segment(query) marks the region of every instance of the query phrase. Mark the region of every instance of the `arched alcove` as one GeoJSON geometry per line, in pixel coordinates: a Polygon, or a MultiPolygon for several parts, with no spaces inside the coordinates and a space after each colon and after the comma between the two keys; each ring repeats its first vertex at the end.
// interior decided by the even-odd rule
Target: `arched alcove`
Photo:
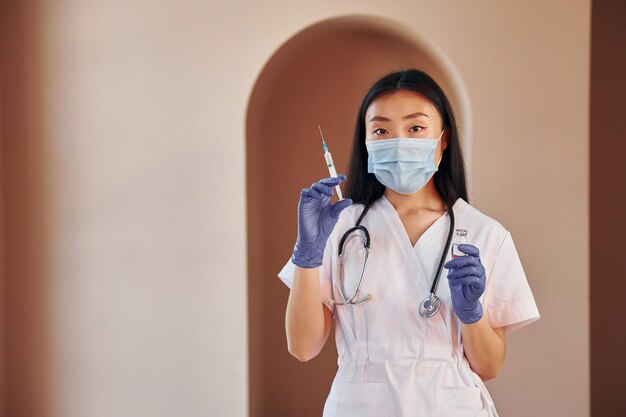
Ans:
{"type": "Polygon", "coordinates": [[[468,162],[471,167],[471,152],[467,145],[470,128],[469,102],[459,77],[444,55],[408,28],[386,19],[368,16],[347,16],[322,21],[304,29],[285,42],[269,59],[255,83],[248,105],[246,133],[247,147],[249,346],[250,413],[251,417],[270,416],[320,416],[336,367],[337,360],[333,332],[318,358],[303,364],[287,353],[284,316],[289,289],[277,278],[277,274],[291,255],[296,235],[297,204],[300,190],[328,174],[325,166],[318,127],[320,123],[339,172],[345,173],[359,104],[370,85],[383,74],[403,68],[418,68],[426,71],[442,86],[456,110],[459,130],[468,162]]]}

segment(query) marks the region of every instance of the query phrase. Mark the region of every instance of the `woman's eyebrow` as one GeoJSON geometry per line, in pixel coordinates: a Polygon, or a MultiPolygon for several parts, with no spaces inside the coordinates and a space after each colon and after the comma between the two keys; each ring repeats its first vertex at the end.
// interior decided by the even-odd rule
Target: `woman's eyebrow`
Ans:
{"type": "MultiPolygon", "coordinates": [[[[421,116],[425,117],[429,117],[428,115],[422,112],[416,112],[403,117],[403,121],[404,120],[417,117],[421,117],[421,116]]],[[[389,121],[391,120],[382,116],[378,116],[374,115],[370,120],[370,122],[373,121],[389,121]]]]}

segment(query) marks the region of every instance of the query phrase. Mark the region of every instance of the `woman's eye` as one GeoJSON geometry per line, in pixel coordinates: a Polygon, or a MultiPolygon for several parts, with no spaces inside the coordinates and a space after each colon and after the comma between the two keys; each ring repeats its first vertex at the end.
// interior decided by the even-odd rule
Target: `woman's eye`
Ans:
{"type": "Polygon", "coordinates": [[[415,125],[416,126],[412,126],[409,130],[409,131],[414,132],[418,132],[422,130],[423,128],[423,127],[415,125]],[[417,130],[418,129],[420,130],[417,130]]]}
{"type": "Polygon", "coordinates": [[[377,128],[379,129],[376,129],[372,132],[379,135],[387,133],[386,132],[386,130],[382,128],[377,128]]]}

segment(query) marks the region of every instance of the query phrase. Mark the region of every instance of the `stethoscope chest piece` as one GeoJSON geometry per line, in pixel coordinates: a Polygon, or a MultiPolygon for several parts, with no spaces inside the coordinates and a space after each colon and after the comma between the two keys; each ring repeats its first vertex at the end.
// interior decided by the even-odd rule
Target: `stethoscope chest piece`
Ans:
{"type": "Polygon", "coordinates": [[[429,318],[435,315],[439,311],[441,303],[440,299],[435,294],[431,293],[421,304],[419,310],[420,315],[425,318],[429,318]]]}

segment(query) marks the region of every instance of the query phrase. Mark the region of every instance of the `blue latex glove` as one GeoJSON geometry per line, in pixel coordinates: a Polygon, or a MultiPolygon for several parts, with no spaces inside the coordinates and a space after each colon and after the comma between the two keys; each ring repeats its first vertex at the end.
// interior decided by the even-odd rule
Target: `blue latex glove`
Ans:
{"type": "Polygon", "coordinates": [[[480,261],[478,248],[469,244],[459,244],[458,249],[468,255],[455,258],[445,263],[444,268],[449,269],[448,278],[453,308],[456,314],[463,323],[468,324],[474,323],[480,320],[483,314],[482,306],[479,300],[485,289],[486,280],[485,269],[480,261]]]}
{"type": "Polygon", "coordinates": [[[352,204],[352,200],[347,198],[333,204],[329,203],[335,186],[347,179],[344,174],[337,177],[331,177],[323,179],[313,184],[310,188],[306,188],[301,191],[298,207],[298,235],[291,261],[296,265],[305,268],[314,268],[322,265],[323,255],[327,240],[331,233],[342,211],[352,204]]]}

